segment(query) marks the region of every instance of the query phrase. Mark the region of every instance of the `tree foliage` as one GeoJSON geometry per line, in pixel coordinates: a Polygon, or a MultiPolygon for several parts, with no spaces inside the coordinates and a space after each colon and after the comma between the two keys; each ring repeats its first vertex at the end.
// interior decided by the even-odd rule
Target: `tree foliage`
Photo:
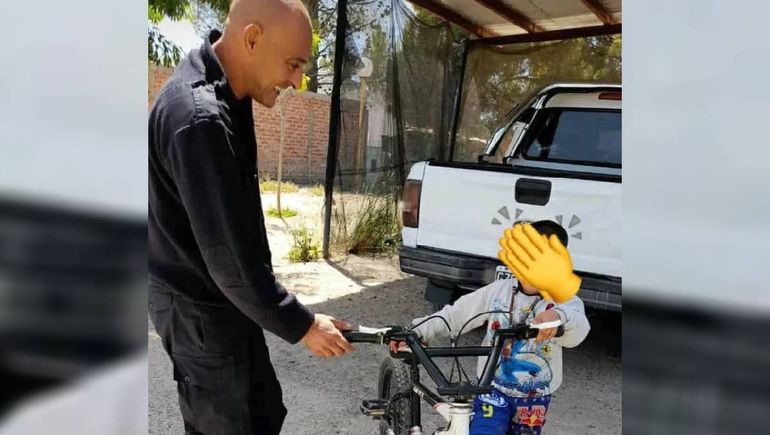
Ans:
{"type": "Polygon", "coordinates": [[[225,17],[229,8],[230,0],[148,0],[148,61],[168,67],[176,65],[183,55],[182,49],[161,33],[159,27],[160,22],[165,18],[176,21],[189,20],[196,24],[203,21],[203,10],[219,18],[225,17]]]}
{"type": "Polygon", "coordinates": [[[527,98],[547,85],[560,82],[621,83],[621,49],[622,39],[619,34],[531,44],[518,44],[501,47],[476,46],[469,53],[463,87],[463,99],[455,157],[459,160],[475,161],[476,156],[481,153],[483,142],[490,138],[493,131],[516,104],[526,103],[527,98]]]}
{"type": "MultiPolygon", "coordinates": [[[[182,50],[160,32],[158,25],[165,17],[174,20],[190,20],[199,36],[203,37],[212,29],[222,29],[229,9],[230,0],[148,0],[148,60],[166,66],[173,66],[182,58],[182,50]]],[[[309,12],[314,31],[312,56],[305,72],[307,89],[312,92],[317,92],[320,87],[330,88],[333,81],[333,65],[337,19],[337,2],[333,0],[302,0],[309,12]]],[[[348,37],[346,43],[347,59],[357,59],[362,53],[362,39],[367,31],[379,25],[389,15],[391,8],[390,0],[351,0],[348,5],[348,37]]],[[[344,70],[355,69],[353,63],[344,70]]]]}

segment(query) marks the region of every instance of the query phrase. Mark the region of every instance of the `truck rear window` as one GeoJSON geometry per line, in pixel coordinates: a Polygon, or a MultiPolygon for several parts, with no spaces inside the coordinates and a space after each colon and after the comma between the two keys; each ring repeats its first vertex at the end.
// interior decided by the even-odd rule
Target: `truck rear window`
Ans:
{"type": "Polygon", "coordinates": [[[525,140],[522,154],[524,159],[620,168],[622,160],[621,145],[621,112],[614,110],[573,109],[551,108],[539,116],[540,122],[529,129],[536,133],[525,140]]]}

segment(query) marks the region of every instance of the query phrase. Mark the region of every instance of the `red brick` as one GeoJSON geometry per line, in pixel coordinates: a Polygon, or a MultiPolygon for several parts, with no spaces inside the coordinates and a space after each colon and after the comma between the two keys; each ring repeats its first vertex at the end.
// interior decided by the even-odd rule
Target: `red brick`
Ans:
{"type": "MultiPolygon", "coordinates": [[[[323,183],[325,174],[328,140],[330,97],[309,93],[290,96],[284,103],[285,121],[285,129],[282,179],[289,181],[323,183]],[[308,172],[308,157],[311,163],[308,172]],[[311,136],[311,118],[313,123],[311,136]]],[[[259,172],[261,177],[268,176],[276,180],[280,144],[281,120],[278,106],[269,109],[254,103],[253,110],[258,148],[259,172]]],[[[162,86],[171,74],[173,70],[156,66],[151,64],[149,68],[149,81],[148,98],[150,106],[162,86]]],[[[353,163],[358,135],[354,129],[340,136],[340,160],[353,163]]],[[[346,125],[358,125],[358,111],[352,109],[346,104],[342,114],[346,125]]]]}

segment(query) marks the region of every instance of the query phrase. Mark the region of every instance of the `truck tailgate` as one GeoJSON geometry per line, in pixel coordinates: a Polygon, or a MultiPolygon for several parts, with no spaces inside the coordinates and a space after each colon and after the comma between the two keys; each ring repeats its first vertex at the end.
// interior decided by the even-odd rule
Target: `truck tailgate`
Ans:
{"type": "Polygon", "coordinates": [[[558,222],[570,233],[569,247],[576,270],[617,277],[621,277],[621,184],[617,182],[599,181],[587,179],[544,177],[516,174],[509,168],[490,168],[482,165],[474,169],[428,165],[423,179],[417,245],[422,246],[495,258],[499,249],[498,241],[504,230],[518,220],[535,220],[550,219],[558,222]],[[542,186],[550,185],[550,192],[544,205],[531,204],[521,196],[517,202],[517,181],[522,186],[533,183],[542,186]]]}

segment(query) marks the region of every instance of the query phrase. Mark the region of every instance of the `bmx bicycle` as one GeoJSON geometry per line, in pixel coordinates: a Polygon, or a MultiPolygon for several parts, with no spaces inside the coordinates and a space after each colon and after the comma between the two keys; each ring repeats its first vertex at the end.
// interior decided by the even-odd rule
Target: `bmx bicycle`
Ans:
{"type": "MultiPolygon", "coordinates": [[[[425,401],[446,421],[447,426],[435,431],[432,435],[468,435],[472,414],[473,399],[477,395],[491,393],[492,381],[505,342],[509,340],[525,340],[535,338],[541,329],[558,327],[556,337],[565,333],[559,320],[540,324],[517,324],[505,329],[496,329],[490,346],[457,346],[457,339],[462,331],[453,337],[449,347],[427,347],[422,344],[416,332],[411,329],[400,326],[377,328],[360,327],[356,330],[341,332],[350,343],[369,343],[387,345],[392,341],[404,341],[409,350],[393,352],[381,362],[378,384],[378,398],[363,400],[360,407],[361,412],[380,421],[380,435],[424,435],[422,428],[420,402],[425,401]],[[459,381],[454,382],[454,365],[449,380],[436,364],[436,358],[454,358],[459,366],[459,357],[483,357],[489,357],[478,381],[473,381],[467,376],[463,381],[461,369],[457,370],[459,381]],[[437,385],[433,392],[420,381],[420,365],[437,385]]],[[[435,318],[442,319],[449,326],[441,316],[431,316],[423,321],[435,318]]]]}

